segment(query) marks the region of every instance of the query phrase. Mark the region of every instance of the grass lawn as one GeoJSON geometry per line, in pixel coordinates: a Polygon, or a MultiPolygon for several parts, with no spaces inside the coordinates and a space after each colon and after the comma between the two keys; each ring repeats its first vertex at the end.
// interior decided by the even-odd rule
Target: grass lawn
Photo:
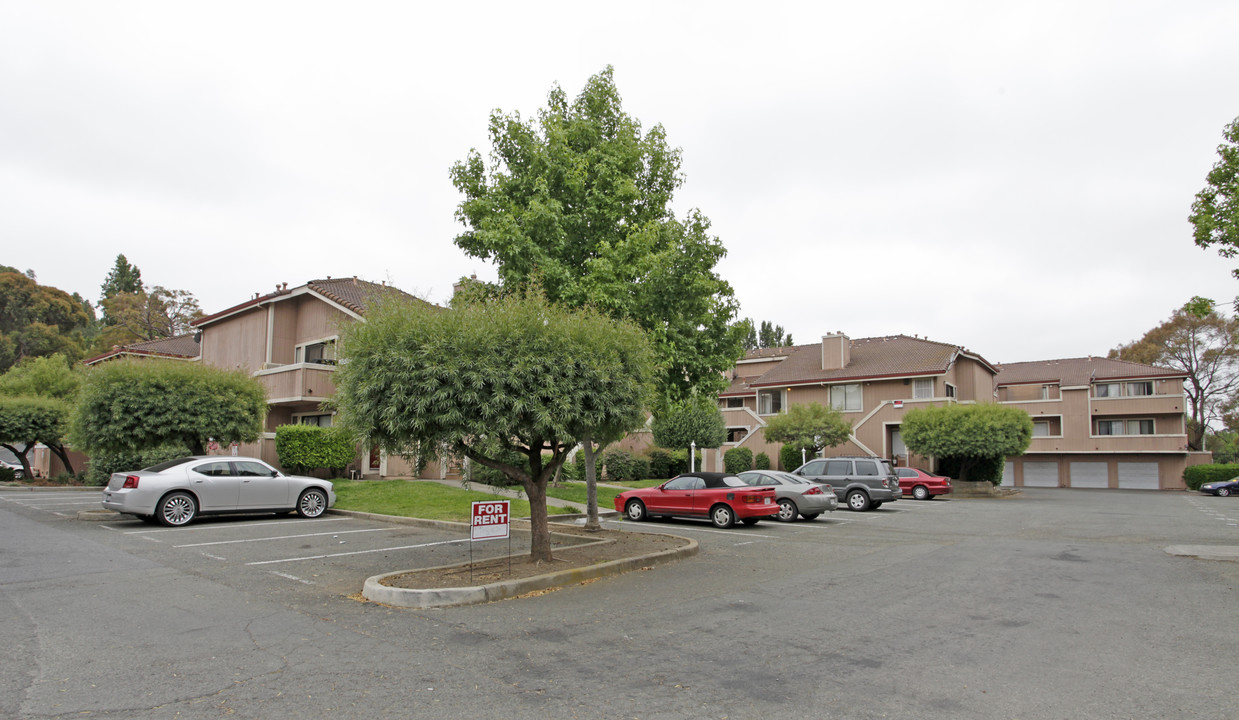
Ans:
{"type": "MultiPolygon", "coordinates": [[[[548,483],[547,492],[548,497],[586,504],[587,485],[582,481],[561,481],[561,487],[556,487],[548,483]]],[[[599,485],[597,489],[598,507],[603,510],[612,509],[614,497],[624,491],[624,488],[608,487],[599,485]]]]}
{"type": "MultiPolygon", "coordinates": [[[[512,517],[529,517],[530,513],[528,501],[448,486],[435,482],[424,482],[400,480],[358,481],[335,479],[333,483],[337,501],[334,508],[427,519],[470,522],[471,502],[499,499],[510,499],[512,517]]],[[[572,509],[560,507],[548,507],[549,514],[574,513],[572,509]]]]}

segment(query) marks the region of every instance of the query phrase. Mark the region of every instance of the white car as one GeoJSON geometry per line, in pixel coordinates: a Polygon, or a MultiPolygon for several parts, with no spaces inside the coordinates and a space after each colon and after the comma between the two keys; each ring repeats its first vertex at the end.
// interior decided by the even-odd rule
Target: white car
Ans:
{"type": "Polygon", "coordinates": [[[103,493],[102,504],[104,508],[170,526],[184,526],[200,514],[284,512],[294,511],[306,518],[320,517],[336,500],[332,482],[310,477],[285,475],[259,459],[243,457],[196,456],[171,460],[134,472],[113,473],[103,493]]]}
{"type": "Polygon", "coordinates": [[[10,469],[14,472],[14,478],[19,480],[24,478],[24,469],[20,463],[12,462],[5,460],[0,460],[0,465],[10,469]]]}

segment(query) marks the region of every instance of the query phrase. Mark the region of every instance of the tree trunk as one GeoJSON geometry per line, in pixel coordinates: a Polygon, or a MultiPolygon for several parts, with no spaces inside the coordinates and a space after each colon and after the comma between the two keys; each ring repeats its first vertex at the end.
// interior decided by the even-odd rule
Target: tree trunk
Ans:
{"type": "Polygon", "coordinates": [[[33,471],[29,463],[27,454],[33,446],[33,443],[27,443],[22,451],[18,451],[13,445],[5,443],[0,445],[14,454],[18,459],[23,468],[24,475],[26,480],[34,480],[33,471]]]}
{"type": "Polygon", "coordinates": [[[597,454],[592,439],[587,437],[583,443],[583,449],[585,460],[585,475],[587,490],[587,517],[585,527],[585,531],[596,532],[601,530],[598,513],[597,496],[596,461],[597,454]]]}
{"type": "Polygon", "coordinates": [[[530,507],[531,539],[530,560],[535,563],[550,562],[552,558],[547,509],[546,488],[548,479],[543,473],[539,473],[537,477],[532,477],[525,485],[526,493],[530,507]]]}
{"type": "Polygon", "coordinates": [[[62,462],[67,472],[71,475],[76,475],[65,448],[61,444],[49,445],[48,446],[57,456],[62,462]]]}

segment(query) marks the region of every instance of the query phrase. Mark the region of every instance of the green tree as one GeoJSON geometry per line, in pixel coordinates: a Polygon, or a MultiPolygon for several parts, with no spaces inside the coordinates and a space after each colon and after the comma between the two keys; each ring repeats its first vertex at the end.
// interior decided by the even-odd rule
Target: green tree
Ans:
{"type": "Polygon", "coordinates": [[[0,396],[14,397],[19,396],[45,397],[62,400],[71,404],[75,402],[82,379],[82,372],[72,364],[69,358],[59,354],[45,357],[27,358],[0,376],[0,396]]]}
{"type": "Polygon", "coordinates": [[[18,457],[27,478],[34,477],[27,453],[38,443],[43,443],[60,457],[69,473],[73,473],[73,469],[62,442],[66,432],[69,415],[69,406],[61,400],[44,397],[22,397],[0,396],[0,447],[4,447],[18,457]]]}
{"type": "MultiPolygon", "coordinates": [[[[81,372],[75,369],[63,354],[44,357],[27,358],[0,376],[0,401],[19,400],[17,413],[10,409],[1,410],[16,424],[8,424],[11,444],[25,443],[24,451],[28,451],[35,442],[41,442],[57,455],[68,472],[74,472],[65,443],[70,409],[76,399],[81,380],[81,372]]],[[[20,455],[28,477],[32,477],[25,452],[19,453],[10,445],[9,450],[20,455]]]]}
{"type": "Polygon", "coordinates": [[[99,343],[103,348],[181,335],[190,332],[192,321],[203,315],[198,302],[190,292],[156,286],[148,292],[144,290],[133,293],[119,293],[101,301],[110,325],[102,334],[99,343]]]}
{"type": "Polygon", "coordinates": [[[101,287],[101,300],[105,300],[121,294],[136,294],[142,292],[144,288],[140,270],[134,265],[128,262],[124,254],[118,254],[114,266],[105,279],[101,287]]]}
{"type": "Polygon", "coordinates": [[[697,448],[719,448],[726,439],[726,425],[717,404],[704,397],[697,397],[675,405],[655,416],[651,426],[652,435],[657,445],[665,448],[688,449],[694,442],[697,448]]]}
{"type": "Polygon", "coordinates": [[[523,486],[531,507],[531,561],[549,561],[551,552],[545,486],[583,437],[607,436],[617,428],[631,429],[641,424],[652,372],[652,351],[642,331],[631,323],[609,319],[592,310],[570,310],[552,304],[539,294],[511,294],[488,303],[474,303],[449,311],[424,304],[391,300],[368,312],[367,322],[351,324],[342,331],[335,400],[342,422],[363,443],[423,459],[459,456],[500,472],[523,486]],[[510,461],[515,453],[523,462],[510,461]]]}
{"type": "Polygon", "coordinates": [[[1239,320],[1228,318],[1211,309],[1205,314],[1200,313],[1198,298],[1173,313],[1170,318],[1149,331],[1140,339],[1113,349],[1107,354],[1110,358],[1175,369],[1187,374],[1184,391],[1187,397],[1188,440],[1191,450],[1203,449],[1205,431],[1225,414],[1227,404],[1239,391],[1239,320]]]}
{"type": "Polygon", "coordinates": [[[87,371],[80,393],[71,434],[73,445],[89,453],[132,453],[174,443],[182,444],[196,454],[203,454],[208,440],[213,438],[223,443],[256,441],[262,429],[266,408],[265,390],[257,381],[242,371],[225,370],[197,363],[146,359],[134,361],[123,360],[104,363],[87,371]]]}
{"type": "Polygon", "coordinates": [[[817,455],[826,447],[833,447],[844,442],[851,436],[852,426],[838,411],[819,403],[793,404],[786,412],[775,416],[768,421],[764,431],[765,439],[769,442],[781,443],[805,449],[811,458],[817,455]]]}
{"type": "Polygon", "coordinates": [[[28,275],[16,272],[0,272],[0,371],[5,371],[24,358],[45,356],[61,353],[73,359],[80,358],[84,352],[83,333],[87,330],[93,319],[86,311],[81,299],[56,288],[40,285],[28,275]]]}
{"type": "MultiPolygon", "coordinates": [[[[1206,177],[1206,186],[1195,196],[1189,220],[1194,227],[1194,241],[1201,248],[1216,246],[1220,256],[1228,258],[1234,257],[1239,250],[1239,118],[1235,118],[1223,131],[1224,143],[1217,147],[1219,158],[1206,177]]],[[[1239,268],[1232,273],[1239,278],[1239,268]]]]}
{"type": "MultiPolygon", "coordinates": [[[[1022,454],[1030,445],[1033,427],[1031,419],[1025,411],[992,403],[965,405],[951,403],[943,406],[920,408],[908,411],[901,421],[900,431],[904,443],[911,452],[957,463],[959,480],[969,480],[968,474],[976,468],[1001,466],[1003,458],[1022,454]]],[[[1001,471],[998,476],[985,478],[997,485],[1001,480],[1001,471]]]]}
{"type": "Polygon", "coordinates": [[[769,321],[761,321],[759,331],[752,318],[743,318],[738,324],[744,338],[743,343],[744,350],[748,351],[760,348],[775,348],[793,346],[794,342],[791,334],[785,334],[782,326],[775,325],[769,321]]]}

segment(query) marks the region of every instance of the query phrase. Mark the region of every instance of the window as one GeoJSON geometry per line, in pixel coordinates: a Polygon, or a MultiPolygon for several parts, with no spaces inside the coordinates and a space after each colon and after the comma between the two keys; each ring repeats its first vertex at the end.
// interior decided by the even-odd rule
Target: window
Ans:
{"type": "Polygon", "coordinates": [[[1117,397],[1121,396],[1122,383],[1099,383],[1094,386],[1094,397],[1117,397]]]}
{"type": "Polygon", "coordinates": [[[748,434],[748,428],[727,428],[727,443],[740,443],[748,434]]]}
{"type": "Polygon", "coordinates": [[[233,475],[229,462],[213,462],[194,467],[193,471],[201,475],[213,477],[228,477],[233,475]]]}
{"type": "Polygon", "coordinates": [[[830,476],[846,476],[851,474],[852,461],[848,460],[831,460],[826,463],[826,471],[824,474],[830,476]]]}
{"type": "Polygon", "coordinates": [[[823,460],[813,460],[806,464],[802,474],[812,476],[825,474],[824,470],[827,462],[823,460]]]}
{"type": "Polygon", "coordinates": [[[1050,434],[1050,426],[1048,422],[1034,422],[1032,436],[1035,437],[1048,437],[1050,434]]]}
{"type": "Polygon", "coordinates": [[[915,379],[913,382],[913,399],[928,399],[934,397],[934,383],[933,379],[915,379]]]}
{"type": "Polygon", "coordinates": [[[1152,435],[1155,431],[1154,421],[1150,419],[1134,419],[1130,420],[1099,420],[1097,426],[1097,435],[1152,435]]]}
{"type": "Polygon", "coordinates": [[[1149,396],[1153,395],[1153,383],[1150,381],[1143,381],[1141,382],[1131,382],[1127,383],[1127,396],[1149,396]]]}
{"type": "Polygon", "coordinates": [[[295,353],[295,362],[300,363],[336,365],[335,339],[330,339],[324,341],[298,346],[295,353]]]}
{"type": "Polygon", "coordinates": [[[957,392],[955,386],[949,383],[945,383],[945,391],[946,397],[953,399],[957,397],[957,392]]]}
{"type": "Polygon", "coordinates": [[[262,464],[250,461],[239,461],[236,463],[237,469],[237,475],[244,477],[273,477],[273,473],[272,469],[262,464]]]}
{"type": "Polygon", "coordinates": [[[682,476],[669,481],[664,485],[664,489],[669,490],[687,490],[702,489],[706,486],[702,478],[694,476],[682,476]]]}
{"type": "Polygon", "coordinates": [[[774,391],[761,391],[758,396],[759,404],[759,413],[765,415],[777,414],[782,411],[783,403],[783,391],[778,390],[774,391]]]}
{"type": "Polygon", "coordinates": [[[739,397],[730,397],[725,399],[725,408],[743,408],[744,404],[744,399],[739,397]]]}
{"type": "Polygon", "coordinates": [[[333,416],[330,414],[318,414],[314,415],[302,415],[295,418],[298,424],[319,426],[320,427],[331,427],[333,422],[333,416]]]}
{"type": "Polygon", "coordinates": [[[857,476],[875,476],[879,475],[877,465],[872,461],[866,461],[858,460],[854,462],[857,476]]]}
{"type": "Polygon", "coordinates": [[[847,412],[858,412],[862,409],[861,396],[861,386],[857,384],[850,384],[846,385],[836,385],[831,387],[830,391],[831,407],[836,410],[847,412]]]}

